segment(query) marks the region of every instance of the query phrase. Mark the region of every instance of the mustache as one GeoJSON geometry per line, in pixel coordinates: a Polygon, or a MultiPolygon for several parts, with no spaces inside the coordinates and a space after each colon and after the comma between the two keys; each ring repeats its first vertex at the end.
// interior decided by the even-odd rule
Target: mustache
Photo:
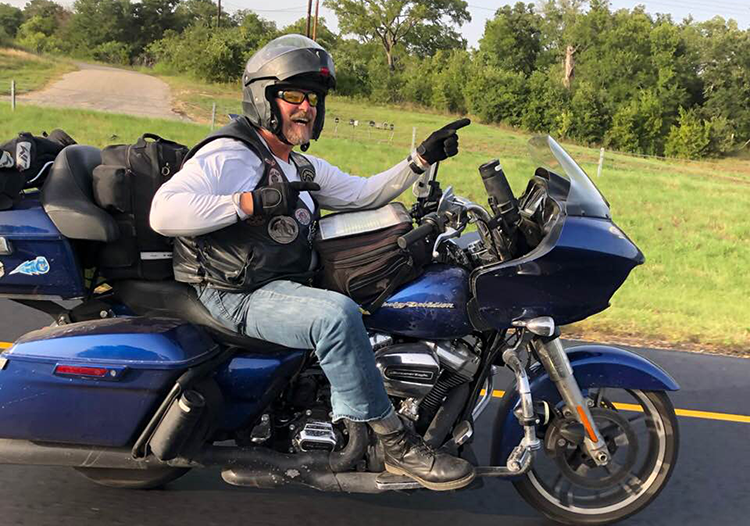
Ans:
{"type": "Polygon", "coordinates": [[[312,112],[304,111],[306,110],[302,110],[292,114],[289,119],[302,118],[307,118],[308,120],[312,120],[313,118],[312,112]]]}

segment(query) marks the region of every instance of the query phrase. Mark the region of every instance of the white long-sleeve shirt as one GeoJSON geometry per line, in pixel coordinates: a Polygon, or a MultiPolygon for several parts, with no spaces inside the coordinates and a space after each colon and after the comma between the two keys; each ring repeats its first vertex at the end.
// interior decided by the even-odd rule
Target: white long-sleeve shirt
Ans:
{"type": "MultiPolygon", "coordinates": [[[[222,138],[212,141],[200,149],[170,180],[160,187],[153,200],[150,216],[151,228],[164,236],[196,236],[223,228],[247,217],[239,207],[239,193],[253,191],[263,175],[263,164],[261,159],[241,142],[233,139],[222,138]]],[[[406,160],[381,173],[368,178],[349,175],[326,161],[310,155],[305,155],[316,169],[315,182],[322,188],[314,194],[321,208],[335,211],[375,208],[385,205],[398,196],[417,179],[418,175],[412,171],[406,160]]],[[[274,157],[290,182],[300,180],[295,165],[274,157]]],[[[311,211],[315,208],[309,192],[302,192],[300,196],[311,211]]]]}

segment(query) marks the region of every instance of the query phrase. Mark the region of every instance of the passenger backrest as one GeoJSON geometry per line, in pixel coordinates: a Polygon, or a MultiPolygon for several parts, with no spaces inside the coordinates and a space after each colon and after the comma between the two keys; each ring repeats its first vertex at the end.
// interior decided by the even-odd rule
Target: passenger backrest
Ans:
{"type": "Polygon", "coordinates": [[[101,164],[101,151],[93,146],[73,145],[65,148],[58,156],[42,189],[41,200],[44,210],[61,233],[69,239],[108,242],[116,241],[119,236],[118,226],[114,219],[94,202],[92,190],[92,173],[95,167],[101,164]]]}

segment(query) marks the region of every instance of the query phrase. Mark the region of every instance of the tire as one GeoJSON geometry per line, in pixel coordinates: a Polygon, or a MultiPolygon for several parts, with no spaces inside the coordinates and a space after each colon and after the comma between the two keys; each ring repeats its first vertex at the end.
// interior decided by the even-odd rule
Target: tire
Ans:
{"type": "Polygon", "coordinates": [[[73,468],[79,473],[88,479],[97,484],[108,487],[123,489],[140,489],[144,490],[160,488],[178,479],[190,471],[190,468],[174,468],[168,467],[142,470],[138,469],[81,468],[73,468]]]}
{"type": "MultiPolygon", "coordinates": [[[[679,448],[679,430],[673,406],[666,393],[629,390],[621,390],[636,400],[641,406],[643,416],[637,416],[627,421],[642,420],[648,437],[644,444],[639,439],[631,446],[631,435],[617,431],[618,436],[612,439],[616,455],[618,447],[616,440],[624,436],[628,447],[638,454],[646,445],[643,470],[636,474],[629,471],[623,474],[610,475],[609,469],[601,480],[611,477],[612,482],[621,476],[621,483],[611,484],[608,491],[604,485],[594,488],[573,480],[581,467],[587,467],[583,475],[606,468],[592,468],[588,457],[580,454],[580,448],[568,456],[569,449],[562,449],[562,454],[551,452],[548,440],[538,453],[531,471],[513,482],[518,493],[534,508],[553,521],[564,524],[577,525],[605,525],[620,521],[642,510],[652,502],[666,485],[675,467],[679,448]],[[545,484],[536,469],[542,461],[553,464],[550,474],[560,466],[563,457],[567,466],[575,456],[578,467],[568,476],[565,469],[560,468],[553,484],[545,484]],[[584,494],[577,505],[574,491],[584,494]],[[600,498],[597,492],[601,489],[604,496],[600,498]],[[600,502],[605,505],[597,507],[600,502]]],[[[606,418],[607,411],[617,414],[611,418],[620,419],[634,409],[635,404],[605,402],[598,406],[597,414],[606,418]]],[[[627,452],[628,459],[632,458],[628,449],[622,449],[627,452]]],[[[599,418],[593,416],[598,425],[599,418]]]]}

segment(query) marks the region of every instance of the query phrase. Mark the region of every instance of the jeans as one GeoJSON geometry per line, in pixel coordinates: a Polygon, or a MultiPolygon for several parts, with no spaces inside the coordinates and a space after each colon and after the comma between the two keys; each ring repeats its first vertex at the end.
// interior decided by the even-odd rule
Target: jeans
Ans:
{"type": "Polygon", "coordinates": [[[334,422],[344,418],[358,422],[365,422],[382,419],[390,414],[393,409],[384,387],[381,374],[376,367],[374,356],[357,304],[349,298],[336,292],[313,288],[289,281],[273,281],[252,293],[218,291],[208,287],[197,287],[199,298],[215,318],[234,331],[290,348],[314,350],[321,366],[331,385],[331,400],[334,422]]]}

